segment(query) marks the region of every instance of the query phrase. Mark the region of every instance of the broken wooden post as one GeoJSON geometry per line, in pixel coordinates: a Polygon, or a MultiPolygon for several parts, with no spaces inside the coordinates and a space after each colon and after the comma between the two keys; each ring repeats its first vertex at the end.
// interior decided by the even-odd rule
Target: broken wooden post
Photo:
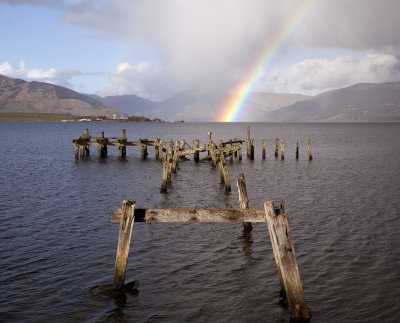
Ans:
{"type": "MultiPolygon", "coordinates": [[[[235,150],[234,155],[235,159],[236,158],[238,157],[238,153],[237,150],[235,150]]],[[[240,140],[239,138],[234,138],[235,143],[236,142],[240,140]]]]}
{"type": "Polygon", "coordinates": [[[272,246],[276,263],[282,286],[285,291],[288,301],[292,316],[295,319],[310,319],[311,315],[310,311],[306,304],[304,293],[296,260],[295,253],[288,222],[288,217],[284,210],[284,200],[280,201],[268,201],[264,203],[266,218],[272,246]]]}
{"type": "Polygon", "coordinates": [[[121,137],[117,140],[120,145],[118,148],[119,150],[119,158],[121,159],[125,158],[126,154],[126,144],[127,140],[126,135],[126,130],[124,129],[122,129],[122,133],[121,137]]]}
{"type": "Polygon", "coordinates": [[[143,138],[145,139],[141,139],[139,140],[141,147],[141,159],[143,160],[147,159],[148,154],[147,150],[148,140],[147,138],[143,138]]]}
{"type": "Polygon", "coordinates": [[[308,150],[309,160],[312,160],[312,155],[311,144],[311,140],[312,139],[308,138],[308,150]]]}
{"type": "MultiPolygon", "coordinates": [[[[180,151],[182,154],[185,150],[185,139],[181,139],[180,142],[180,151]]],[[[186,158],[185,155],[183,155],[180,157],[184,159],[186,158]]]]}
{"type": "MultiPolygon", "coordinates": [[[[89,130],[87,129],[84,130],[84,136],[83,134],[82,138],[85,139],[86,143],[88,143],[90,141],[89,130]]],[[[91,147],[87,144],[83,147],[84,149],[84,156],[88,156],[90,155],[90,151],[89,147],[91,147]]]]}
{"type": "Polygon", "coordinates": [[[216,147],[214,143],[212,143],[209,151],[210,153],[211,158],[212,162],[212,167],[215,168],[217,163],[217,160],[216,147]]]}
{"type": "Polygon", "coordinates": [[[240,149],[238,151],[238,156],[239,154],[238,159],[241,160],[242,160],[242,145],[240,142],[240,149]]]}
{"type": "Polygon", "coordinates": [[[297,140],[295,150],[296,157],[296,160],[299,159],[299,144],[297,140]]]}
{"type": "Polygon", "coordinates": [[[79,159],[79,151],[80,149],[78,144],[74,143],[75,151],[75,159],[79,159]]]}
{"type": "Polygon", "coordinates": [[[122,204],[122,214],[120,222],[119,236],[116,256],[114,276],[113,283],[113,288],[118,289],[122,288],[124,284],[125,280],[128,257],[130,247],[131,237],[134,219],[134,215],[135,201],[131,200],[124,200],[122,204]]]}
{"type": "Polygon", "coordinates": [[[264,139],[262,139],[262,159],[265,159],[266,157],[266,140],[264,139]]]}
{"type": "Polygon", "coordinates": [[[171,182],[171,178],[172,164],[173,160],[172,159],[172,154],[173,152],[171,144],[168,148],[167,157],[168,164],[167,175],[167,181],[170,182],[171,182]]]}
{"type": "Polygon", "coordinates": [[[278,158],[278,143],[279,139],[277,137],[275,140],[275,158],[278,158]]]}
{"type": "Polygon", "coordinates": [[[284,160],[284,140],[285,139],[281,138],[281,160],[284,160]]]}
{"type": "MultiPolygon", "coordinates": [[[[199,163],[200,158],[200,154],[199,150],[196,150],[194,153],[194,161],[195,163],[199,163]]],[[[193,142],[193,149],[199,149],[200,145],[199,144],[199,139],[194,139],[193,142]]]]}
{"type": "Polygon", "coordinates": [[[254,160],[254,154],[255,144],[255,140],[253,139],[251,140],[250,151],[250,159],[253,160],[254,160]]]}
{"type": "MultiPolygon", "coordinates": [[[[248,204],[248,200],[245,179],[243,173],[241,173],[237,181],[239,200],[240,209],[247,209],[249,208],[248,204]]],[[[250,222],[243,222],[243,227],[245,232],[250,232],[252,229],[252,223],[250,222]]]]}

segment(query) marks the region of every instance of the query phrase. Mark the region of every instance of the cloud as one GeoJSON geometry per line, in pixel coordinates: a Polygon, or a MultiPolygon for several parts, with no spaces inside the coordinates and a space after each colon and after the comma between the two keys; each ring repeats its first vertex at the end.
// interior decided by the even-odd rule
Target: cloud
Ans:
{"type": "Polygon", "coordinates": [[[27,68],[25,61],[21,60],[18,67],[12,66],[7,60],[0,64],[0,74],[8,76],[14,78],[19,78],[30,81],[37,81],[50,83],[68,87],[72,87],[72,85],[69,81],[72,77],[82,75],[84,74],[80,72],[72,69],[63,71],[57,72],[55,68],[46,69],[40,68],[27,68]]]}
{"type": "Polygon", "coordinates": [[[259,90],[277,92],[303,93],[312,95],[337,88],[349,86],[358,83],[374,83],[395,82],[400,80],[400,59],[396,55],[373,53],[369,53],[360,57],[353,55],[348,55],[340,56],[334,59],[307,59],[291,66],[285,74],[279,72],[275,70],[268,74],[259,85],[259,90]]]}
{"type": "Polygon", "coordinates": [[[115,95],[134,94],[138,96],[157,101],[163,99],[171,93],[178,91],[177,87],[173,89],[166,79],[161,69],[152,66],[147,62],[143,61],[136,64],[134,64],[127,62],[118,63],[115,68],[115,71],[110,75],[111,87],[105,90],[105,95],[115,95]]]}

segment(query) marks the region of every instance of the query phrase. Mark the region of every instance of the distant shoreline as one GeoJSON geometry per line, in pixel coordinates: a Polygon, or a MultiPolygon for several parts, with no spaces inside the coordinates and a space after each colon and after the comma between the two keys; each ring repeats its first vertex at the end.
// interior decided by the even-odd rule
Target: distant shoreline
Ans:
{"type": "Polygon", "coordinates": [[[153,123],[165,122],[161,119],[157,119],[151,120],[144,116],[129,116],[128,119],[110,119],[102,117],[81,116],[73,115],[60,114],[46,113],[16,113],[0,112],[0,122],[155,122],[153,123]]]}

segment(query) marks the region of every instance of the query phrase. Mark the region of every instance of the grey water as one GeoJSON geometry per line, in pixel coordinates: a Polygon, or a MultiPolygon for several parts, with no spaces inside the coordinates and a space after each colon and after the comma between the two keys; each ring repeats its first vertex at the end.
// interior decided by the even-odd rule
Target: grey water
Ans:
{"type": "Polygon", "coordinates": [[[104,298],[91,292],[95,286],[112,282],[119,226],[109,221],[124,199],[135,199],[137,208],[160,207],[179,207],[238,208],[238,196],[235,182],[240,173],[245,174],[250,208],[263,208],[264,201],[284,198],[302,282],[307,303],[312,312],[312,322],[400,322],[400,124],[333,124],[200,123],[0,123],[0,287],[0,322],[80,321],[104,322],[290,322],[290,311],[280,297],[280,286],[266,223],[254,223],[251,235],[243,234],[242,223],[228,224],[165,224],[134,223],[127,273],[127,281],[140,280],[139,292],[116,298],[104,298]],[[150,147],[148,159],[142,162],[138,147],[128,147],[126,160],[119,161],[117,147],[109,147],[108,159],[98,160],[94,147],[87,160],[75,160],[72,139],[79,137],[86,127],[94,137],[104,130],[106,136],[120,136],[121,129],[125,127],[129,141],[141,138],[171,140],[185,139],[190,144],[195,137],[205,144],[210,130],[215,141],[238,137],[244,139],[248,124],[256,143],[255,160],[227,161],[233,190],[227,194],[220,182],[219,172],[208,161],[195,164],[192,160],[181,162],[167,193],[160,193],[162,162],[154,159],[154,150],[150,147]],[[273,144],[275,138],[285,138],[285,159],[274,159],[273,144]],[[261,157],[261,141],[264,137],[267,141],[267,155],[265,161],[261,157]],[[307,138],[312,140],[313,160],[308,161],[307,138]],[[300,159],[295,159],[295,142],[300,144],[300,159]]]}

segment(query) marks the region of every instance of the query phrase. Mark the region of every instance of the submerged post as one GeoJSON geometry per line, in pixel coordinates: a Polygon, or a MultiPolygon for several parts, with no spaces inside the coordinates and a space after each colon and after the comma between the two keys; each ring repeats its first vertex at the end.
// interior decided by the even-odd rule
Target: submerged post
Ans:
{"type": "Polygon", "coordinates": [[[159,143],[159,147],[158,145],[159,151],[158,158],[159,160],[163,160],[163,142],[160,138],[159,143]]]}
{"type": "Polygon", "coordinates": [[[159,149],[160,139],[158,138],[157,137],[154,143],[155,149],[155,159],[158,160],[159,158],[159,149]]]}
{"type": "MultiPolygon", "coordinates": [[[[239,197],[239,201],[240,209],[248,209],[248,200],[246,186],[245,178],[243,174],[244,173],[241,173],[238,178],[237,183],[239,197]]],[[[250,222],[243,222],[243,227],[245,232],[250,232],[252,229],[252,223],[250,222]]]]}
{"type": "Polygon", "coordinates": [[[312,160],[312,155],[311,144],[311,140],[312,139],[308,138],[308,150],[309,160],[312,160]]]}
{"type": "Polygon", "coordinates": [[[113,288],[118,289],[122,288],[124,284],[125,280],[128,257],[130,247],[131,237],[134,219],[134,215],[135,201],[131,200],[124,200],[122,207],[122,214],[120,222],[119,236],[116,257],[114,276],[113,283],[113,288]]]}
{"type": "Polygon", "coordinates": [[[100,138],[96,140],[99,144],[98,149],[98,158],[103,158],[107,157],[107,145],[108,139],[104,137],[104,132],[102,131],[100,135],[100,138]]]}
{"type": "MultiPolygon", "coordinates": [[[[194,153],[194,161],[195,163],[199,163],[200,158],[200,154],[199,150],[196,150],[194,153]]],[[[193,142],[193,147],[194,149],[198,149],[200,145],[199,144],[199,139],[194,139],[193,142]]]]}
{"type": "Polygon", "coordinates": [[[281,160],[284,160],[284,152],[285,154],[284,149],[284,140],[285,139],[281,138],[281,160]]]}
{"type": "Polygon", "coordinates": [[[253,160],[254,160],[254,154],[255,144],[255,140],[253,139],[251,140],[250,151],[250,159],[253,160]]]}
{"type": "Polygon", "coordinates": [[[295,151],[296,155],[296,159],[299,159],[299,144],[300,143],[296,142],[296,146],[295,151]]]}
{"type": "Polygon", "coordinates": [[[304,293],[296,260],[295,253],[288,222],[288,217],[284,210],[284,200],[280,201],[268,201],[264,203],[266,218],[272,246],[276,263],[282,286],[285,291],[293,319],[310,319],[311,315],[310,311],[306,304],[304,293]]]}
{"type": "Polygon", "coordinates": [[[247,153],[247,157],[249,158],[251,154],[251,146],[250,131],[250,127],[248,126],[246,130],[246,137],[247,153]]]}
{"type": "Polygon", "coordinates": [[[146,138],[138,140],[140,141],[141,149],[141,159],[143,160],[147,159],[148,154],[147,149],[148,139],[146,138]]]}
{"type": "Polygon", "coordinates": [[[278,158],[278,143],[279,139],[277,137],[275,140],[275,158],[278,158]]]}
{"type": "Polygon", "coordinates": [[[126,154],[126,144],[127,140],[126,135],[126,131],[127,130],[123,129],[122,130],[121,138],[118,138],[118,143],[121,145],[118,147],[119,151],[119,158],[121,159],[125,158],[126,154]]]}

